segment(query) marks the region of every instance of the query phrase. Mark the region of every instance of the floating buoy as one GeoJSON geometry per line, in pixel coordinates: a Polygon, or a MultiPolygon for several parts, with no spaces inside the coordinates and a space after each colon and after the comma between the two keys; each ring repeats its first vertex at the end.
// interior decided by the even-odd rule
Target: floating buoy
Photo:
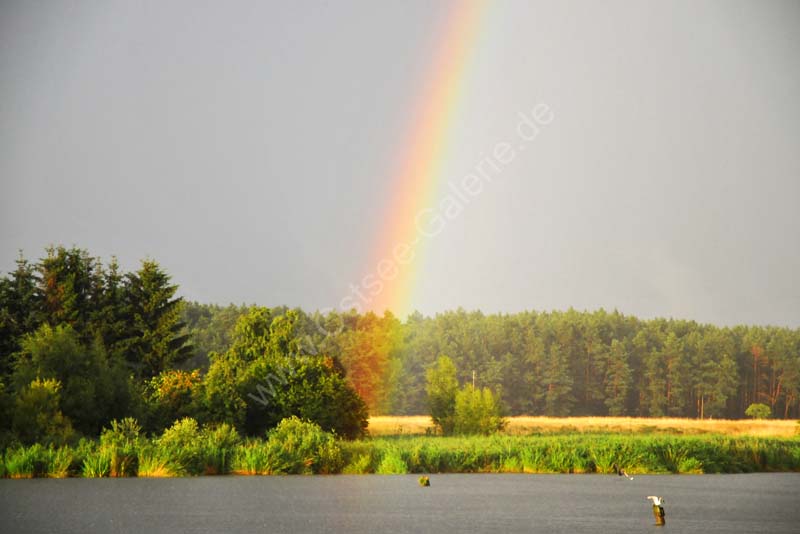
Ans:
{"type": "Polygon", "coordinates": [[[647,499],[652,500],[653,504],[653,513],[656,521],[656,525],[660,526],[665,525],[665,511],[663,505],[665,499],[661,497],[657,496],[648,496],[647,499]]]}
{"type": "Polygon", "coordinates": [[[428,476],[422,476],[419,478],[419,482],[420,486],[425,487],[429,487],[430,485],[430,481],[428,476]]]}

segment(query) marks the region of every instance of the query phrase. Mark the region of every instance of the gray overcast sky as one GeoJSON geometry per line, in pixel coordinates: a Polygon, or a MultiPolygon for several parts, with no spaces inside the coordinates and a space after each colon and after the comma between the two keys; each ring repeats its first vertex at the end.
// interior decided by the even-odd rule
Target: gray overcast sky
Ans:
{"type": "MultiPolygon", "coordinates": [[[[37,259],[49,243],[75,244],[106,260],[113,254],[130,270],[146,255],[157,259],[173,276],[187,298],[203,301],[298,305],[308,309],[334,307],[373,267],[370,254],[389,205],[392,174],[437,42],[454,2],[145,2],[105,1],[1,2],[0,7],[0,271],[12,270],[18,249],[37,259]]],[[[462,86],[462,100],[448,140],[454,148],[445,171],[456,181],[499,141],[513,139],[518,113],[544,101],[556,119],[429,244],[413,305],[427,315],[460,306],[485,312],[603,307],[645,317],[672,316],[722,324],[746,323],[800,326],[800,2],[753,1],[627,2],[495,2],[486,11],[462,86]]]]}

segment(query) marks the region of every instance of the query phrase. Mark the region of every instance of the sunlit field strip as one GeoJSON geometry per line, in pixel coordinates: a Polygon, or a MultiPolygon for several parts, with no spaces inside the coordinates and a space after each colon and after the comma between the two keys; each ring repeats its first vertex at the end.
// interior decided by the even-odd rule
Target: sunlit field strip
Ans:
{"type": "MultiPolygon", "coordinates": [[[[710,433],[736,436],[745,435],[767,437],[790,437],[800,434],[800,425],[797,420],[704,420],[676,418],[590,417],[569,417],[563,418],[536,416],[518,416],[509,418],[505,433],[513,435],[524,435],[542,433],[585,433],[608,432],[633,433],[661,433],[681,435],[710,433]]],[[[369,431],[372,436],[403,435],[423,435],[432,431],[432,424],[429,416],[374,416],[369,419],[369,431]]]]}

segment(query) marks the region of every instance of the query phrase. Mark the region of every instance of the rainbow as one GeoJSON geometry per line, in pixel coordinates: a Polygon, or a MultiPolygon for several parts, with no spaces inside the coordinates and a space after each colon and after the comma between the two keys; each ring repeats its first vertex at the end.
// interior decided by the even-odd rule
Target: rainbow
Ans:
{"type": "Polygon", "coordinates": [[[390,198],[385,220],[380,227],[370,260],[370,272],[362,281],[361,288],[354,288],[363,302],[362,306],[380,313],[388,310],[401,317],[411,311],[415,289],[423,263],[424,243],[431,240],[420,233],[418,215],[434,203],[438,192],[444,181],[444,169],[449,153],[448,141],[454,117],[459,110],[464,91],[464,80],[470,58],[477,43],[479,27],[487,5],[484,1],[460,0],[445,18],[441,40],[415,106],[410,114],[411,122],[398,167],[393,173],[390,198]]]}

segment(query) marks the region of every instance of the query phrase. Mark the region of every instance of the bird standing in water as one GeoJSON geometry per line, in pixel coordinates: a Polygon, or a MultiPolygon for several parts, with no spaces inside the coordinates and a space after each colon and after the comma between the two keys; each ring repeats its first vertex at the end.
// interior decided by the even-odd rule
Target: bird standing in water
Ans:
{"type": "Polygon", "coordinates": [[[652,500],[653,504],[653,513],[656,521],[656,525],[665,525],[665,511],[663,505],[665,499],[661,497],[657,496],[648,496],[647,499],[652,500]]]}

